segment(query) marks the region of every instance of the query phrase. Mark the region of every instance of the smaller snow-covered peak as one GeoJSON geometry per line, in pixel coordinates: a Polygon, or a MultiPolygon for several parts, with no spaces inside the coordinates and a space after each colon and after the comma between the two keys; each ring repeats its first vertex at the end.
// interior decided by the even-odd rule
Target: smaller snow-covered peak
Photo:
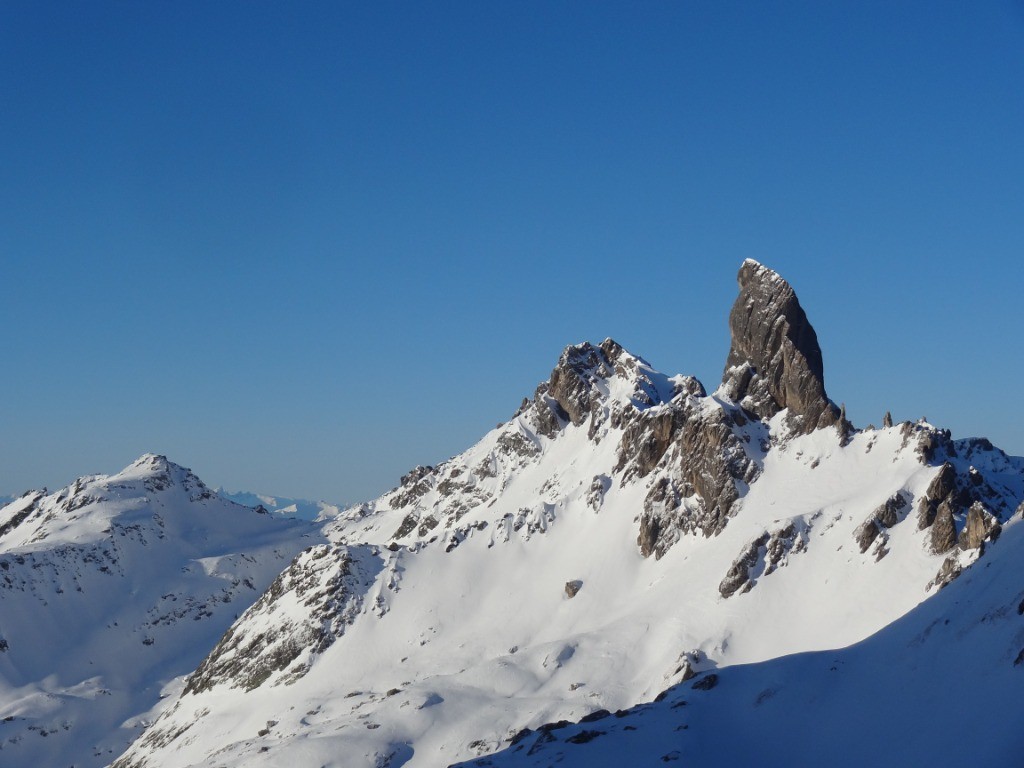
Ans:
{"type": "MultiPolygon", "coordinates": [[[[5,507],[0,515],[0,536],[5,547],[22,547],[45,541],[50,546],[71,542],[93,541],[109,534],[112,520],[128,520],[140,516],[147,519],[152,516],[147,509],[165,506],[180,511],[191,510],[193,504],[201,505],[189,514],[206,516],[197,509],[205,509],[221,500],[189,469],[170,461],[166,456],[147,453],[114,475],[83,475],[69,485],[53,493],[35,492],[5,507]]],[[[220,505],[242,511],[242,507],[225,499],[220,505]]]]}
{"type": "Polygon", "coordinates": [[[148,475],[167,474],[176,470],[188,472],[191,471],[169,460],[166,455],[151,453],[145,453],[117,474],[127,474],[148,475]]]}
{"type": "Polygon", "coordinates": [[[207,498],[214,494],[193,471],[168,459],[164,454],[146,453],[119,472],[105,479],[109,483],[121,483],[141,480],[149,491],[162,491],[176,486],[182,488],[190,493],[197,492],[207,498]]]}

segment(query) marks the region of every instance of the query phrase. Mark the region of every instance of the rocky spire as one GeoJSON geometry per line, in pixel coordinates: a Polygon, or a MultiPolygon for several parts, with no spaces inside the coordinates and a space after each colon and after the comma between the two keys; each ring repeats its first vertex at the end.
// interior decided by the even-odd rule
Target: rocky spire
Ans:
{"type": "Polygon", "coordinates": [[[774,271],[748,258],[741,267],[738,276],[740,292],[730,314],[731,347],[723,376],[722,392],[764,420],[788,408],[792,428],[804,433],[836,423],[840,418],[840,412],[825,394],[822,358],[815,331],[808,320],[791,286],[774,271]]]}

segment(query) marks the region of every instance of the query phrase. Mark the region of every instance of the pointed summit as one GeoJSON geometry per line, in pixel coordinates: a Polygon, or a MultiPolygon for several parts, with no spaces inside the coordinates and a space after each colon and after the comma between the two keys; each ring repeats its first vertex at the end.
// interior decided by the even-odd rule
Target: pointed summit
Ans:
{"type": "Polygon", "coordinates": [[[791,286],[778,273],[748,258],[737,273],[740,292],[730,314],[731,347],[723,376],[722,389],[726,395],[763,419],[769,418],[788,408],[793,428],[803,433],[834,424],[840,418],[838,409],[827,397],[824,385],[822,356],[816,335],[791,286]]]}

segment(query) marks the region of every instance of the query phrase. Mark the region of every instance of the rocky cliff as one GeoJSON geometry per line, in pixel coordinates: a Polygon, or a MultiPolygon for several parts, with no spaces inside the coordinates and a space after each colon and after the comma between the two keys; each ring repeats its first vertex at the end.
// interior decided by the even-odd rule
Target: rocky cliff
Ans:
{"type": "Polygon", "coordinates": [[[738,273],[740,292],[730,313],[729,320],[732,341],[723,376],[722,391],[732,400],[739,403],[762,419],[768,419],[785,409],[795,430],[804,433],[839,422],[840,411],[828,398],[825,391],[822,355],[815,332],[789,283],[772,270],[752,260],[746,260],[738,273]]]}

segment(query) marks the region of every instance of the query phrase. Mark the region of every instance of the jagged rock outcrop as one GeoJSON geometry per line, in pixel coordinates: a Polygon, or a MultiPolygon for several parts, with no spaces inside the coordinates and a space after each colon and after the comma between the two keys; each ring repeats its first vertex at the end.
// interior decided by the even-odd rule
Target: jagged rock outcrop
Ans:
{"type": "Polygon", "coordinates": [[[876,509],[872,513],[855,531],[854,536],[857,542],[861,553],[865,552],[878,538],[882,533],[883,539],[877,549],[878,557],[884,556],[884,531],[894,526],[899,522],[901,513],[909,507],[908,498],[901,492],[897,492],[876,509]]]}
{"type": "Polygon", "coordinates": [[[623,351],[622,347],[612,339],[607,339],[596,347],[588,342],[567,347],[563,352],[548,381],[541,384],[535,393],[533,420],[539,434],[552,438],[565,423],[580,425],[587,419],[598,404],[598,383],[611,377],[615,371],[615,365],[623,351]]]}
{"type": "Polygon", "coordinates": [[[966,522],[958,540],[958,544],[961,550],[976,549],[981,549],[986,541],[993,541],[999,537],[1002,529],[998,520],[985,509],[984,505],[979,502],[975,502],[968,511],[966,522]]]}
{"type": "Polygon", "coordinates": [[[934,523],[939,506],[945,500],[958,509],[963,506],[960,492],[957,485],[955,468],[949,462],[945,462],[930,483],[918,506],[918,530],[922,530],[930,526],[934,523]]]}
{"type": "Polygon", "coordinates": [[[719,586],[719,591],[723,598],[727,598],[738,592],[742,594],[753,587],[757,579],[769,575],[779,568],[787,564],[790,553],[799,553],[805,551],[807,544],[807,530],[805,524],[794,522],[772,532],[767,531],[748,543],[733,562],[719,586]]]}
{"type": "Polygon", "coordinates": [[[732,342],[723,377],[722,392],[762,419],[769,418],[788,408],[793,430],[804,433],[836,423],[840,417],[839,411],[825,393],[822,356],[815,331],[808,320],[791,286],[776,273],[752,260],[746,260],[738,273],[740,293],[731,311],[729,320],[732,342]]]}
{"type": "MultiPolygon", "coordinates": [[[[709,537],[721,533],[740,496],[740,487],[749,485],[760,471],[760,465],[751,454],[764,446],[750,446],[736,428],[738,412],[704,402],[682,406],[673,416],[674,433],[670,437],[669,445],[657,464],[660,476],[653,484],[645,499],[638,540],[642,555],[660,558],[682,535],[696,533],[709,537]]],[[[620,466],[630,443],[624,435],[620,466]]],[[[661,441],[653,432],[646,439],[660,445],[661,441]]],[[[647,475],[642,464],[635,468],[640,477],[647,475]]]]}
{"type": "Polygon", "coordinates": [[[939,504],[930,533],[930,544],[932,551],[937,555],[951,550],[956,544],[957,539],[953,508],[948,498],[939,504]]]}
{"type": "Polygon", "coordinates": [[[750,571],[757,564],[759,557],[759,551],[767,544],[770,534],[766,532],[760,536],[748,543],[733,562],[719,586],[719,591],[723,598],[727,598],[739,591],[747,592],[751,587],[750,571]]]}

